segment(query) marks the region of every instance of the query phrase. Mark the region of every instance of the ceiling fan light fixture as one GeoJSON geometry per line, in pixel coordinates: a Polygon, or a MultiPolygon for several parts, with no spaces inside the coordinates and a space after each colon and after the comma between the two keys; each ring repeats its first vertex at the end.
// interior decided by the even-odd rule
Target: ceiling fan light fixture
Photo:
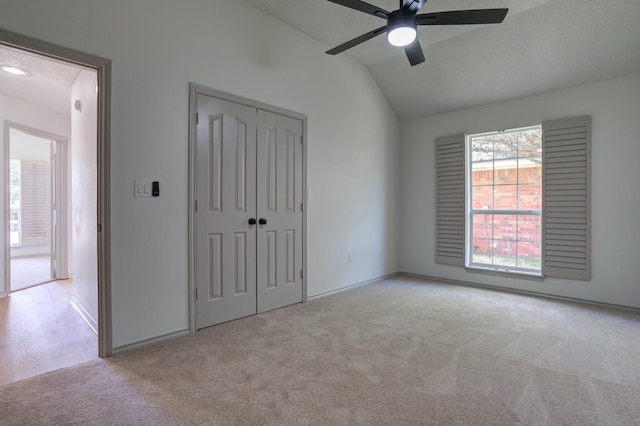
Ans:
{"type": "Polygon", "coordinates": [[[417,25],[415,15],[406,14],[399,10],[398,12],[392,13],[387,22],[387,37],[390,44],[401,47],[411,44],[415,39],[417,35],[417,25]]]}
{"type": "Polygon", "coordinates": [[[409,27],[398,27],[388,31],[388,40],[390,44],[401,47],[406,46],[410,44],[415,40],[417,33],[415,28],[409,27]]]}

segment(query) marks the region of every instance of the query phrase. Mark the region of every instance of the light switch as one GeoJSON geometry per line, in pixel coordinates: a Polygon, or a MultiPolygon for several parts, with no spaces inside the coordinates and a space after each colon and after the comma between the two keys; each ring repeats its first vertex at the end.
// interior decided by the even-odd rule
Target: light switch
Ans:
{"type": "Polygon", "coordinates": [[[151,185],[149,182],[139,181],[134,181],[134,197],[151,197],[151,185]]]}

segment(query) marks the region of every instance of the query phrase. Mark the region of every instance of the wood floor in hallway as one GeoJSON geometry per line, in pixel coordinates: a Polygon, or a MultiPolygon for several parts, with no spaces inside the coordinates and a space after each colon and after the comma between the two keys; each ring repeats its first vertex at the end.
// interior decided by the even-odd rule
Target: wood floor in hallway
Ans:
{"type": "Polygon", "coordinates": [[[73,289],[71,280],[52,282],[11,293],[8,297],[0,299],[0,386],[62,368],[84,363],[98,358],[98,338],[70,303],[73,289]]]}

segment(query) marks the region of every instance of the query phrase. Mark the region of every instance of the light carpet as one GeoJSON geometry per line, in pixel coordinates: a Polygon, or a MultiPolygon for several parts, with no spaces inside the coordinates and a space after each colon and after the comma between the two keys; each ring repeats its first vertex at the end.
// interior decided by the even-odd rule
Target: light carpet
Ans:
{"type": "Polygon", "coordinates": [[[640,314],[634,312],[425,281],[406,277],[397,277],[312,301],[202,330],[197,334],[1,387],[0,424],[147,424],[151,425],[232,424],[467,424],[606,425],[640,423],[640,314]]]}

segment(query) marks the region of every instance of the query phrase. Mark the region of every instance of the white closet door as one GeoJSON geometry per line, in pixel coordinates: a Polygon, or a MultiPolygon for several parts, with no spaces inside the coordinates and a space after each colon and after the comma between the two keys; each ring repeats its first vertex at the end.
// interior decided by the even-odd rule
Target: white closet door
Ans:
{"type": "Polygon", "coordinates": [[[197,329],[251,315],[256,313],[256,225],[250,225],[249,220],[256,217],[256,109],[200,94],[197,101],[196,182],[197,209],[195,222],[196,248],[197,329]]]}
{"type": "Polygon", "coordinates": [[[257,209],[259,221],[257,235],[257,280],[258,290],[257,309],[259,313],[296,303],[302,301],[302,207],[303,198],[302,165],[302,121],[258,109],[257,209]]]}

